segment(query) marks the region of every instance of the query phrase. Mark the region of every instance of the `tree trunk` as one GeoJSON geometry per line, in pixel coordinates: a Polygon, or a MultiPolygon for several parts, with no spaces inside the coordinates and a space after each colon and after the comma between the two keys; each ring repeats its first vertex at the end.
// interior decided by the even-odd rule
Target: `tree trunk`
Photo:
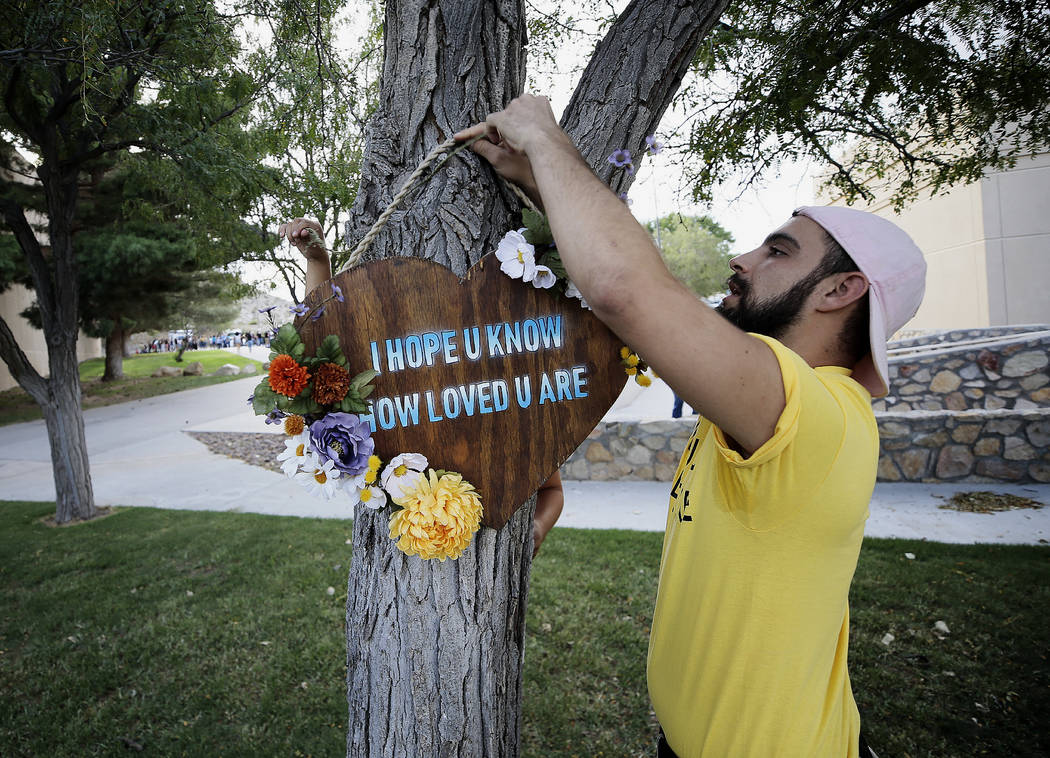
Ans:
{"type": "MultiPolygon", "coordinates": [[[[349,710],[348,757],[518,756],[525,612],[530,569],[534,497],[500,531],[483,528],[458,561],[428,562],[402,555],[388,535],[386,518],[360,506],[356,509],[347,602],[347,694],[349,710]]],[[[471,2],[392,0],[386,6],[384,70],[379,105],[368,130],[361,172],[362,180],[347,229],[348,240],[360,239],[427,152],[454,132],[480,120],[521,93],[524,79],[524,14],[521,0],[475,0],[471,2]]],[[[638,2],[631,4],[600,47],[563,119],[591,164],[600,170],[612,149],[642,142],[656,127],[704,35],[724,3],[638,2]]],[[[378,236],[367,258],[414,256],[438,261],[461,276],[508,231],[518,225],[517,204],[473,155],[462,154],[445,165],[378,236]]]]}
{"type": "Polygon", "coordinates": [[[51,450],[56,493],[56,508],[55,521],[60,524],[75,520],[88,520],[98,515],[93,495],[82,410],[79,377],[76,359],[76,340],[74,335],[71,346],[61,350],[62,356],[55,355],[59,350],[51,351],[51,373],[48,383],[49,402],[42,406],[51,450]]]}
{"type": "Polygon", "coordinates": [[[101,381],[110,381],[123,379],[123,359],[125,355],[125,347],[126,337],[122,319],[119,315],[114,320],[114,327],[106,337],[105,350],[105,369],[101,381]]]}

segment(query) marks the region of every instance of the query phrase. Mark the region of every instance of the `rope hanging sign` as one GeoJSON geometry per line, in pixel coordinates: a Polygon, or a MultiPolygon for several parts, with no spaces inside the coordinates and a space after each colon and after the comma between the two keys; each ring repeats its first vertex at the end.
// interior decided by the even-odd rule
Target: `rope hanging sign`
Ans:
{"type": "MultiPolygon", "coordinates": [[[[508,277],[492,252],[486,255],[461,278],[438,263],[414,258],[393,258],[356,265],[398,206],[423,180],[432,163],[457,144],[449,139],[430,152],[332,280],[308,294],[303,304],[311,309],[294,323],[309,356],[314,355],[328,335],[336,335],[351,371],[376,371],[365,411],[357,415],[370,429],[375,452],[384,462],[406,452],[420,453],[442,469],[455,470],[475,486],[483,504],[482,524],[498,529],[583,441],[619,396],[626,379],[621,359],[622,342],[576,300],[508,277]],[[332,299],[331,292],[341,292],[342,303],[332,299]]],[[[511,187],[531,207],[525,194],[511,187]]]]}

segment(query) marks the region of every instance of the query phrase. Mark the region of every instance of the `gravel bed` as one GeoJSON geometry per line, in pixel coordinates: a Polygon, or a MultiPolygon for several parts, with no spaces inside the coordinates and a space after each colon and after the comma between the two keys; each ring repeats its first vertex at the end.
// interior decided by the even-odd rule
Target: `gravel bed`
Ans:
{"type": "Polygon", "coordinates": [[[206,446],[211,452],[232,458],[279,473],[283,472],[275,457],[285,449],[284,442],[286,438],[283,434],[264,433],[202,432],[184,432],[206,446]]]}

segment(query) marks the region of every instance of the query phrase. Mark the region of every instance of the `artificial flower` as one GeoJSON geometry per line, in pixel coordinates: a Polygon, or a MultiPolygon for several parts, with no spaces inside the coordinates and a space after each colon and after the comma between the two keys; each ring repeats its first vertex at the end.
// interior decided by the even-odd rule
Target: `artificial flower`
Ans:
{"type": "Polygon", "coordinates": [[[353,492],[352,494],[355,502],[359,502],[366,507],[372,510],[378,510],[384,507],[387,501],[387,494],[380,487],[372,485],[367,482],[367,472],[356,477],[351,483],[353,492]]]}
{"type": "Polygon", "coordinates": [[[608,162],[618,168],[623,168],[632,165],[632,157],[630,151],[626,149],[618,149],[608,156],[608,162]]]}
{"type": "Polygon", "coordinates": [[[501,263],[500,270],[509,276],[530,281],[536,268],[534,247],[527,242],[520,231],[512,230],[503,237],[497,247],[496,256],[501,263]]]}
{"type": "Polygon", "coordinates": [[[331,460],[339,471],[348,476],[356,476],[367,470],[369,457],[374,453],[374,444],[368,424],[364,422],[355,414],[337,412],[328,414],[310,424],[311,449],[322,462],[331,460]]]}
{"type": "Polygon", "coordinates": [[[367,469],[363,475],[365,483],[370,485],[374,484],[378,476],[378,471],[382,463],[380,457],[373,454],[368,459],[367,469]]]}
{"type": "Polygon", "coordinates": [[[625,359],[627,365],[632,367],[638,365],[640,359],[637,354],[630,353],[625,359]]]}
{"type": "Polygon", "coordinates": [[[622,192],[617,196],[629,207],[633,204],[633,200],[629,198],[627,192],[622,192]]]}
{"type": "Polygon", "coordinates": [[[620,355],[622,359],[626,359],[632,352],[628,346],[622,346],[620,350],[620,355]]]}
{"type": "Polygon", "coordinates": [[[267,425],[272,424],[280,424],[285,417],[287,415],[276,407],[266,414],[265,422],[267,425]]]}
{"type": "Polygon", "coordinates": [[[332,295],[335,300],[340,303],[345,302],[345,297],[343,294],[342,289],[333,282],[330,282],[332,291],[332,295]]]}
{"type": "Polygon", "coordinates": [[[290,479],[297,473],[309,454],[310,437],[308,433],[302,432],[300,434],[292,436],[285,440],[285,450],[276,457],[281,464],[282,470],[290,479]]]}
{"type": "Polygon", "coordinates": [[[474,487],[457,473],[447,472],[440,476],[431,468],[427,475],[420,477],[415,486],[394,502],[403,507],[390,518],[389,532],[391,539],[397,540],[397,547],[408,555],[417,555],[424,559],[436,558],[443,561],[447,558],[457,559],[470,543],[480,526],[482,507],[480,498],[474,487]]]}
{"type": "Polygon", "coordinates": [[[273,305],[265,308],[260,309],[257,311],[261,314],[268,314],[278,307],[277,305],[273,305]]]}
{"type": "Polygon", "coordinates": [[[311,316],[311,321],[316,321],[321,318],[325,311],[325,307],[322,303],[321,305],[319,305],[311,316]]]}
{"type": "Polygon", "coordinates": [[[316,369],[314,379],[313,400],[322,405],[329,405],[340,402],[345,396],[350,386],[350,374],[346,369],[334,363],[328,362],[322,364],[316,369]]]}
{"type": "Polygon", "coordinates": [[[334,460],[321,460],[317,455],[307,453],[301,465],[303,469],[293,478],[301,484],[307,487],[311,494],[318,495],[330,500],[339,490],[341,485],[340,478],[341,473],[336,467],[334,460]]]}
{"type": "Polygon", "coordinates": [[[535,288],[550,289],[557,281],[557,277],[549,267],[544,265],[536,265],[533,271],[531,278],[526,280],[531,282],[535,288]]]}
{"type": "Polygon", "coordinates": [[[638,371],[637,367],[630,366],[625,369],[626,374],[630,376],[636,375],[638,371]]]}
{"type": "Polygon", "coordinates": [[[290,311],[297,316],[301,316],[306,314],[308,310],[307,305],[300,303],[298,303],[290,307],[290,311]]]}
{"type": "Polygon", "coordinates": [[[274,392],[294,398],[306,387],[310,377],[306,367],[300,365],[290,355],[280,354],[271,361],[269,369],[269,384],[274,392]]]}
{"type": "Polygon", "coordinates": [[[403,453],[392,458],[383,471],[381,479],[382,485],[394,500],[402,496],[405,492],[413,487],[429,464],[426,457],[418,453],[403,453]]]}
{"type": "Polygon", "coordinates": [[[662,150],[662,143],[656,141],[655,135],[645,136],[645,143],[646,143],[648,152],[653,155],[659,154],[662,150]]]}
{"type": "Polygon", "coordinates": [[[647,387],[651,385],[651,381],[649,377],[644,374],[639,374],[635,376],[635,380],[639,385],[643,387],[647,387]]]}
{"type": "Polygon", "coordinates": [[[587,310],[591,310],[591,308],[584,298],[582,294],[577,287],[572,281],[567,281],[567,284],[565,292],[566,296],[576,298],[580,300],[581,307],[587,310]]]}
{"type": "Polygon", "coordinates": [[[302,416],[291,414],[284,419],[284,430],[286,434],[293,437],[302,434],[305,428],[305,421],[302,416]]]}

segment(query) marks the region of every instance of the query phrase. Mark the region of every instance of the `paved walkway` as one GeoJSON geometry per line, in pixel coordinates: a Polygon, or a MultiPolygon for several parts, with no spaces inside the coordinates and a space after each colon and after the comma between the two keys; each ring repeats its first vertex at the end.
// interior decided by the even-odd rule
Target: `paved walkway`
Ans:
{"type": "MultiPolygon", "coordinates": [[[[244,512],[336,518],[351,517],[350,509],[337,502],[316,499],[283,476],[211,452],[183,431],[279,432],[253,415],[245,401],[260,378],[253,378],[86,411],[85,418],[94,493],[98,504],[244,512]]],[[[878,537],[899,537],[961,543],[985,542],[1045,544],[1050,541],[1050,508],[988,514],[961,513],[937,508],[956,491],[987,490],[1025,495],[1050,506],[1050,485],[996,485],[968,483],[941,485],[879,483],[876,487],[866,534],[878,537]]],[[[566,507],[559,526],[581,528],[608,528],[661,531],[664,527],[669,484],[660,482],[606,482],[566,481],[566,507]]],[[[0,427],[0,500],[54,500],[54,490],[49,447],[43,421],[0,427]]],[[[673,395],[659,380],[645,391],[631,383],[606,419],[668,418],[673,395]]],[[[256,357],[266,359],[266,349],[255,348],[256,357]]]]}

